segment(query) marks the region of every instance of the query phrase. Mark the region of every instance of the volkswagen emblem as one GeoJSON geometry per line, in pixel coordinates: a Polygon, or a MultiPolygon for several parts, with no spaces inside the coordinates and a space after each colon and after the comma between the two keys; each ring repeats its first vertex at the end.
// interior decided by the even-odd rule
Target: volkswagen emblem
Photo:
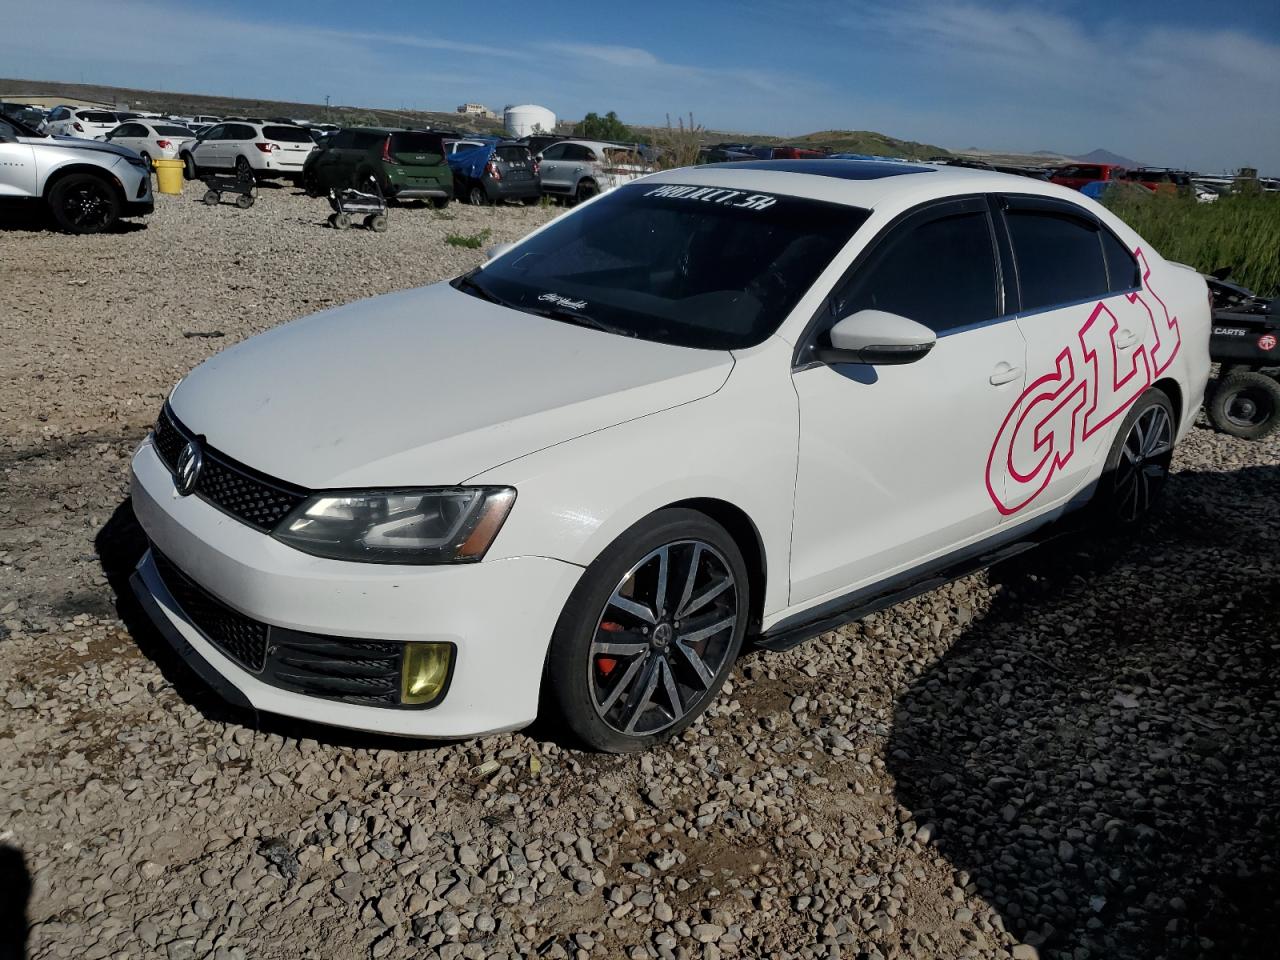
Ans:
{"type": "Polygon", "coordinates": [[[186,496],[194,492],[203,468],[203,453],[199,439],[192,439],[184,447],[177,460],[175,475],[175,482],[179,495],[186,496]]]}

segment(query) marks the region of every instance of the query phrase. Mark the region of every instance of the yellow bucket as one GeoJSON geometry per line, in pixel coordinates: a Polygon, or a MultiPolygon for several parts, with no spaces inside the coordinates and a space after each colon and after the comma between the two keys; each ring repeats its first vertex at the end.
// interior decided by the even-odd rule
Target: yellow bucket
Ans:
{"type": "Polygon", "coordinates": [[[168,194],[181,195],[183,188],[183,177],[184,161],[176,159],[157,159],[152,161],[156,176],[158,192],[168,194]]]}

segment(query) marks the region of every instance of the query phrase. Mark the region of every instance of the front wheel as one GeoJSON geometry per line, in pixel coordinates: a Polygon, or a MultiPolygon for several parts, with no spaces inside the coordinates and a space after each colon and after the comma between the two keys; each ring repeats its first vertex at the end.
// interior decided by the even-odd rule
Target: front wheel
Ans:
{"type": "Polygon", "coordinates": [[[189,181],[197,179],[199,175],[199,168],[193,157],[190,153],[183,153],[181,156],[184,166],[184,178],[189,181]]]}
{"type": "Polygon", "coordinates": [[[1132,527],[1143,520],[1162,493],[1170,473],[1176,432],[1173,406],[1167,395],[1159,389],[1151,389],[1136,401],[1123,421],[1108,456],[1092,506],[1093,517],[1102,527],[1111,529],[1132,527]]]}
{"type": "Polygon", "coordinates": [[[252,182],[255,178],[254,171],[248,160],[242,156],[236,158],[235,167],[235,173],[238,180],[245,183],[252,182]]]}
{"type": "Polygon", "coordinates": [[[48,200],[52,215],[60,228],[70,233],[81,234],[99,233],[112,227],[118,220],[121,209],[121,199],[114,188],[102,177],[91,174],[71,174],[58,181],[49,193],[48,200]]]}
{"type": "Polygon", "coordinates": [[[1211,423],[1219,430],[1232,436],[1249,440],[1259,440],[1271,434],[1280,426],[1280,382],[1264,373],[1252,371],[1226,373],[1221,379],[1205,407],[1211,423]]]}
{"type": "Polygon", "coordinates": [[[636,752],[680,733],[700,715],[718,694],[740,650],[748,623],[749,585],[744,559],[730,534],[702,513],[685,509],[665,509],[635,524],[591,564],[571,595],[554,632],[544,678],[546,698],[575,736],[590,747],[612,753],[636,752]]]}

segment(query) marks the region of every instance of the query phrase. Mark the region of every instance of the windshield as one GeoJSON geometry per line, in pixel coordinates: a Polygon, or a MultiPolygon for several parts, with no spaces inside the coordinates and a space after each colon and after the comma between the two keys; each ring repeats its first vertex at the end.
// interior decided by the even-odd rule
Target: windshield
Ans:
{"type": "Polygon", "coordinates": [[[507,254],[456,282],[461,290],[525,311],[631,336],[685,346],[718,349],[741,348],[758,344],[773,333],[822,271],[868,216],[868,210],[782,195],[672,184],[637,183],[616,189],[577,212],[560,219],[507,254]]]}
{"type": "Polygon", "coordinates": [[[443,158],[443,143],[440,135],[423,132],[396,132],[391,135],[391,152],[397,154],[426,155],[432,162],[439,163],[443,158]]]}
{"type": "Polygon", "coordinates": [[[263,128],[263,135],[265,139],[279,142],[312,143],[310,135],[304,128],[289,126],[282,126],[268,125],[263,128]]]}

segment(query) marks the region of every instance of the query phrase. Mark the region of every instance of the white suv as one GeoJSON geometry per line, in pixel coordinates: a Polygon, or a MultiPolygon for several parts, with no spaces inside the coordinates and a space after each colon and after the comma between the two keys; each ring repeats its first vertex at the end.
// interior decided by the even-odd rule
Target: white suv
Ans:
{"type": "Polygon", "coordinates": [[[296,177],[301,175],[307,157],[316,147],[306,128],[282,124],[241,121],[226,121],[201,132],[195,140],[183,144],[180,152],[188,179],[196,179],[202,172],[234,172],[243,179],[282,176],[296,177]]]}
{"type": "Polygon", "coordinates": [[[1209,305],[1202,277],[1160,256],[1105,208],[1064,187],[990,172],[855,160],[774,160],[677,169],[617,188],[551,223],[457,280],[331,309],[240,343],[193,370],[174,390],[133,463],[132,505],[152,545],[135,574],[135,590],[177,648],[224,696],[255,708],[336,725],[417,736],[456,737],[522,726],[545,704],[591,747],[635,751],[685,728],[716,695],[746,638],[775,650],[1035,544],[1063,514],[1085,506],[1102,527],[1124,534],[1145,514],[1168,476],[1175,443],[1192,428],[1208,375],[1209,305]]]}
{"type": "Polygon", "coordinates": [[[46,119],[45,132],[55,136],[63,136],[91,140],[108,133],[119,125],[120,121],[115,112],[100,109],[60,106],[53,109],[46,119]]]}

